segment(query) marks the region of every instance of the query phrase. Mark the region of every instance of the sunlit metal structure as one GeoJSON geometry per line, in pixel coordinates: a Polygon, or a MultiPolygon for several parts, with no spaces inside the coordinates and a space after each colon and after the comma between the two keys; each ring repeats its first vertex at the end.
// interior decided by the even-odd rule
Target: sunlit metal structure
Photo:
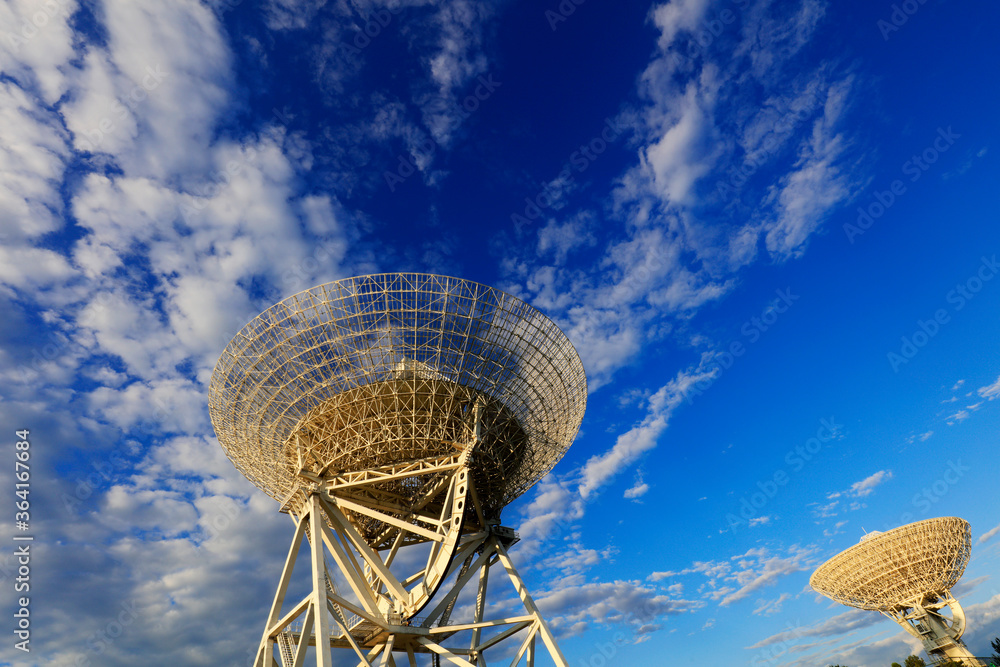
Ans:
{"type": "Polygon", "coordinates": [[[308,655],[323,667],[331,665],[331,648],[353,649],[359,665],[395,665],[398,653],[413,667],[420,660],[470,666],[486,665],[484,652],[509,638],[519,639],[512,664],[535,664],[535,638],[540,638],[556,666],[568,665],[507,553],[517,534],[500,523],[501,510],[545,475],[563,455],[579,430],[588,393],[580,356],[558,326],[526,303],[502,291],[466,280],[428,274],[396,273],[355,277],[317,286],[281,301],[247,324],[223,351],[211,378],[209,408],[218,439],[235,466],[295,519],[296,529],[257,653],[257,667],[304,665],[308,655]],[[486,600],[490,568],[499,562],[523,604],[523,612],[490,619],[486,600]],[[306,597],[286,601],[298,552],[308,542],[312,588],[306,597]],[[461,610],[472,616],[465,621],[452,620],[461,610]],[[459,595],[473,581],[470,591],[459,605],[459,595]]]}
{"type": "Polygon", "coordinates": [[[867,533],[859,543],[825,562],[811,575],[810,584],[814,590],[844,605],[879,612],[894,620],[913,636],[920,640],[933,665],[952,660],[964,665],[979,666],[983,664],[972,655],[961,640],[966,627],[966,618],[960,604],[951,594],[951,590],[961,577],[971,556],[971,532],[969,523],[957,517],[943,517],[916,522],[887,531],[867,533]]]}

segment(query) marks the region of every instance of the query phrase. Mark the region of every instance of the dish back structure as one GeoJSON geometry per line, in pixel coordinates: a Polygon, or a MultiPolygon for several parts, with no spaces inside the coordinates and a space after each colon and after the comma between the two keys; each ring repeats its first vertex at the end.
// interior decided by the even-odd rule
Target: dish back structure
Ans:
{"type": "Polygon", "coordinates": [[[557,325],[523,301],[494,288],[457,278],[424,274],[396,273],[355,277],[320,285],[280,301],[245,326],[223,351],[210,381],[209,410],[219,441],[234,465],[296,520],[297,531],[258,653],[258,664],[271,666],[276,647],[284,665],[302,664],[307,646],[314,646],[318,664],[329,664],[324,644],[354,649],[364,665],[375,655],[386,665],[395,664],[392,652],[406,651],[412,665],[421,651],[476,666],[492,640],[483,640],[482,629],[501,627],[483,620],[486,577],[481,576],[476,616],[468,650],[446,649],[436,640],[461,631],[444,632],[459,592],[475,573],[502,561],[529,614],[509,624],[510,636],[528,630],[521,653],[534,663],[534,637],[541,636],[557,665],[566,663],[505,553],[517,534],[499,524],[500,511],[552,469],[574,439],[586,408],[586,378],[578,353],[557,325]],[[293,618],[280,614],[294,559],[304,536],[312,546],[313,602],[300,602],[293,618]],[[402,546],[430,543],[427,565],[409,577],[399,577],[390,569],[402,546]],[[453,588],[435,608],[430,603],[447,579],[453,588]],[[354,597],[334,591],[337,580],[347,580],[354,597]],[[336,561],[341,577],[328,576],[327,553],[336,561]],[[401,628],[424,627],[423,633],[401,628]]]}
{"type": "Polygon", "coordinates": [[[916,522],[887,531],[869,533],[856,545],[833,557],[818,568],[809,579],[812,589],[847,606],[879,612],[891,618],[920,640],[934,664],[953,660],[969,665],[981,665],[960,640],[966,625],[964,612],[950,591],[962,576],[971,556],[971,531],[969,523],[958,517],[943,517],[916,522]],[[950,617],[941,612],[949,607],[950,617]]]}

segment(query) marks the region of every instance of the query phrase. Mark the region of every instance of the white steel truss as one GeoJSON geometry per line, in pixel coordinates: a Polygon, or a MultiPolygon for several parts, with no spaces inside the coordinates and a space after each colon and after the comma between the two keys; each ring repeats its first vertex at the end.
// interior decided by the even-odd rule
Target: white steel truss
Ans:
{"type": "Polygon", "coordinates": [[[901,626],[910,634],[921,641],[926,652],[934,664],[938,664],[961,660],[963,665],[982,667],[983,663],[975,658],[961,639],[966,627],[966,616],[959,602],[948,591],[940,595],[934,595],[910,606],[903,606],[881,612],[901,626]],[[950,610],[950,617],[943,612],[946,607],[950,610]]]}
{"type": "Polygon", "coordinates": [[[391,273],[349,278],[313,287],[275,304],[241,329],[223,351],[210,380],[209,411],[220,444],[237,469],[280,504],[296,520],[296,529],[257,653],[257,667],[315,664],[329,666],[333,647],[353,651],[360,667],[395,665],[398,655],[414,667],[419,659],[485,667],[485,652],[535,664],[538,639],[558,667],[567,664],[506,552],[518,536],[499,522],[501,510],[550,471],[573,441],[583,417],[587,395],[586,375],[578,352],[556,324],[520,299],[485,285],[452,277],[410,273],[391,273]],[[490,568],[502,567],[520,599],[524,613],[493,619],[486,601],[490,568]],[[295,561],[309,544],[310,593],[298,601],[289,593],[295,561]],[[425,548],[427,560],[419,567],[412,555],[425,548]],[[460,593],[477,585],[474,603],[460,593]]]}
{"type": "Polygon", "coordinates": [[[324,667],[332,666],[332,648],[353,651],[358,667],[418,666],[418,661],[467,667],[486,667],[485,651],[507,641],[521,639],[509,665],[535,666],[539,639],[556,667],[569,667],[567,662],[511,560],[506,549],[517,539],[513,531],[485,518],[475,493],[467,463],[467,453],[399,470],[377,470],[322,479],[310,490],[301,489],[283,505],[297,524],[256,656],[255,667],[303,667],[312,648],[309,664],[324,667]],[[440,476],[418,509],[405,512],[376,488],[387,477],[411,474],[440,476]],[[524,613],[489,618],[487,599],[491,568],[501,566],[521,601],[524,613]],[[390,568],[406,545],[430,544],[426,564],[411,575],[400,579],[390,568]],[[292,605],[286,598],[302,545],[308,544],[311,591],[292,605]],[[476,591],[472,622],[452,622],[451,615],[461,593],[473,583],[476,591]],[[386,527],[376,541],[389,546],[377,551],[355,526],[366,518],[377,520],[386,527]],[[351,593],[338,591],[337,581],[346,581],[351,593]]]}
{"type": "Polygon", "coordinates": [[[814,590],[845,605],[879,612],[892,619],[922,643],[933,664],[945,664],[950,661],[960,661],[966,665],[981,667],[983,663],[973,657],[961,639],[966,627],[964,610],[950,592],[963,574],[971,556],[971,530],[968,522],[958,517],[941,517],[912,523],[884,532],[867,533],[859,543],[828,560],[812,574],[810,584],[814,590]],[[943,613],[947,607],[951,615],[943,613]]]}

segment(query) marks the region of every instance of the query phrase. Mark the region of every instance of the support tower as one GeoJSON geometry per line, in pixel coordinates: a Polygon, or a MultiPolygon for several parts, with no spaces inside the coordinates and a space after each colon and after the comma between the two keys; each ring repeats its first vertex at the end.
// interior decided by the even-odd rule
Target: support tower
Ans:
{"type": "Polygon", "coordinates": [[[456,278],[422,274],[382,274],[345,279],[312,288],[281,301],[247,324],[227,346],[215,368],[210,385],[210,414],[220,443],[235,466],[294,519],[296,528],[256,654],[256,667],[330,666],[333,647],[353,651],[358,666],[440,664],[480,667],[486,665],[484,653],[503,642],[516,664],[534,665],[539,642],[557,666],[568,665],[507,552],[519,536],[500,522],[501,510],[550,471],[574,439],[585,411],[586,377],[577,351],[553,322],[522,301],[496,289],[456,278]],[[498,576],[510,584],[522,608],[497,612],[488,604],[498,576]],[[296,561],[308,554],[308,593],[293,596],[296,561]]]}
{"type": "Polygon", "coordinates": [[[961,639],[966,627],[966,618],[960,604],[950,592],[963,573],[971,555],[971,533],[969,523],[957,517],[944,517],[916,522],[883,533],[875,532],[866,534],[859,543],[827,561],[814,572],[809,582],[814,590],[840,603],[862,609],[877,611],[892,619],[921,642],[933,665],[953,661],[971,667],[982,667],[982,663],[973,657],[961,639]]]}

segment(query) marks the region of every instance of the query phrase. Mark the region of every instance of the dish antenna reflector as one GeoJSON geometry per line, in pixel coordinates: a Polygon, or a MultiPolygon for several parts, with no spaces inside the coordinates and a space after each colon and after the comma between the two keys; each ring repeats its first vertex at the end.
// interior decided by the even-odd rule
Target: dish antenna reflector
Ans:
{"type": "Polygon", "coordinates": [[[234,465],[296,520],[296,530],[256,657],[257,667],[276,665],[275,647],[284,667],[301,666],[312,646],[317,665],[330,666],[330,647],[353,649],[361,665],[395,665],[393,653],[405,652],[413,666],[419,653],[461,665],[486,665],[482,652],[509,637],[523,638],[516,660],[534,664],[535,638],[540,637],[557,666],[568,665],[506,553],[517,533],[499,523],[502,509],[548,473],[569,447],[582,422],[587,396],[586,378],[579,355],[559,327],[527,303],[493,288],[461,279],[428,274],[396,273],[355,277],[318,286],[280,301],[245,326],[223,351],[210,381],[209,410],[219,441],[234,465]],[[524,605],[524,614],[502,619],[484,619],[489,567],[500,562],[524,605]],[[303,537],[310,545],[312,591],[286,611],[285,596],[303,537]],[[456,625],[450,620],[459,594],[475,578],[479,585],[469,622],[456,625]],[[427,553],[423,566],[400,554],[420,544],[427,553]],[[465,646],[445,648],[444,641],[464,635],[465,646]]]}
{"type": "Polygon", "coordinates": [[[812,588],[827,597],[848,606],[880,612],[895,621],[923,643],[924,649],[934,663],[956,660],[966,665],[981,666],[961,640],[966,627],[966,618],[960,604],[951,594],[951,590],[961,577],[971,556],[971,532],[969,523],[957,517],[945,517],[916,522],[884,532],[872,532],[865,535],[858,544],[833,557],[818,568],[809,579],[812,588]],[[947,607],[951,616],[943,613],[947,607]]]}

